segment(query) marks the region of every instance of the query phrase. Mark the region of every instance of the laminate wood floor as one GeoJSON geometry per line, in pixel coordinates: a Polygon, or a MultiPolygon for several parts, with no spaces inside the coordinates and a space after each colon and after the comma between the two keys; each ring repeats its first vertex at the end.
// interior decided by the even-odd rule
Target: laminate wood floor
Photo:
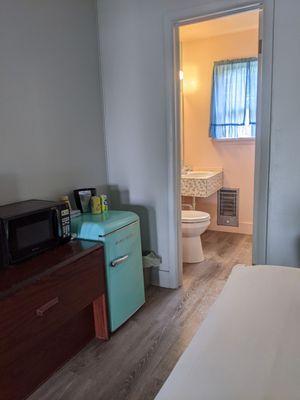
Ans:
{"type": "Polygon", "coordinates": [[[139,311],[122,327],[113,335],[110,341],[102,344],[94,340],[34,393],[29,400],[152,400],[155,396],[168,376],[205,317],[210,307],[222,289],[234,265],[240,263],[251,265],[252,237],[248,235],[234,234],[208,231],[203,236],[203,246],[206,259],[202,264],[190,264],[184,265],[183,285],[179,290],[174,290],[152,287],[147,291],[147,301],[144,307],[139,311]]]}

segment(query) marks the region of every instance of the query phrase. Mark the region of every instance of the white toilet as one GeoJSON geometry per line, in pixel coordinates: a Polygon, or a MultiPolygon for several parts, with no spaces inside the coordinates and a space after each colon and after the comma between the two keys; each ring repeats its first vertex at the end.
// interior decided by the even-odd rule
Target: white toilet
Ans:
{"type": "Polygon", "coordinates": [[[197,263],[202,262],[204,258],[202,246],[201,239],[200,235],[206,231],[210,224],[210,216],[208,213],[200,211],[182,210],[182,231],[183,253],[183,263],[197,263]]]}

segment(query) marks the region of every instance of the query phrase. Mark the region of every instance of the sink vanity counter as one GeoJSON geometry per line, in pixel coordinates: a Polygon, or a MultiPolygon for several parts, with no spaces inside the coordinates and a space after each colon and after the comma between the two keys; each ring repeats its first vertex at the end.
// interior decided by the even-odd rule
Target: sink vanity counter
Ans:
{"type": "Polygon", "coordinates": [[[200,170],[198,171],[189,171],[182,174],[181,179],[181,194],[184,196],[202,197],[205,198],[210,196],[215,193],[223,187],[223,170],[200,170]]]}

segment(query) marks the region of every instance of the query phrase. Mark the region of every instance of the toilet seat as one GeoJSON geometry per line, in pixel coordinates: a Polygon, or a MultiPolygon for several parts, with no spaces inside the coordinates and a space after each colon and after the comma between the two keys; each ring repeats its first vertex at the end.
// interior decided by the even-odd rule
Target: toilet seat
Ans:
{"type": "Polygon", "coordinates": [[[182,212],[181,221],[184,223],[196,223],[210,221],[210,216],[207,212],[198,211],[182,210],[182,212]]]}

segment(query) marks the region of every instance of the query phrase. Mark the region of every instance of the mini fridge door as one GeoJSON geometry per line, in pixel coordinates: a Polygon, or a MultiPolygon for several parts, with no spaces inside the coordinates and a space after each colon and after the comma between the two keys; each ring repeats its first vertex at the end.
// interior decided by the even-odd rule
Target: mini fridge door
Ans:
{"type": "Polygon", "coordinates": [[[110,328],[112,332],[122,325],[133,314],[144,304],[145,298],[143,272],[139,222],[137,221],[104,237],[107,279],[107,285],[110,314],[110,328]]]}

